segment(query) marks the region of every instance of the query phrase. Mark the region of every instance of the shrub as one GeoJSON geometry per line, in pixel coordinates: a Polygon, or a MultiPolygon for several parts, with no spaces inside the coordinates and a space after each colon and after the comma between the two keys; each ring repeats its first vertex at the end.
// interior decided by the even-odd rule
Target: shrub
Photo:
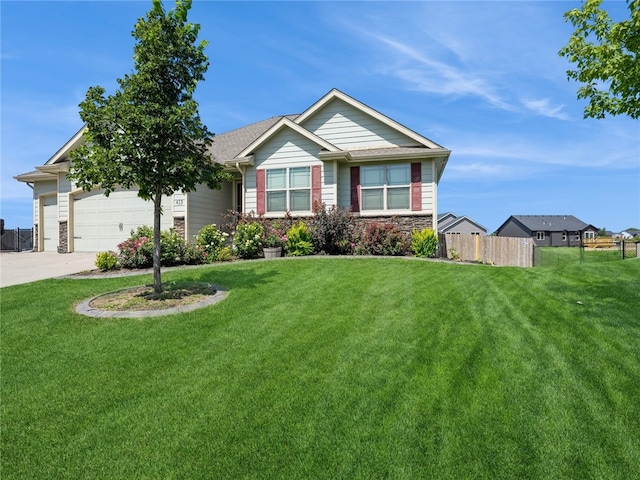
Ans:
{"type": "Polygon", "coordinates": [[[153,241],[148,237],[144,236],[140,237],[136,236],[134,238],[132,231],[132,237],[126,240],[118,245],[118,261],[122,267],[131,269],[142,268],[147,268],[153,266],[153,241]]]}
{"type": "Polygon", "coordinates": [[[161,232],[161,265],[166,266],[171,266],[183,263],[183,258],[186,246],[184,238],[181,236],[172,228],[161,232]]]}
{"type": "Polygon", "coordinates": [[[300,221],[292,226],[287,232],[287,237],[286,250],[289,255],[297,256],[308,255],[313,253],[312,235],[307,225],[304,222],[300,221]]]}
{"type": "Polygon", "coordinates": [[[199,245],[193,244],[186,244],[185,246],[184,253],[182,259],[183,263],[189,265],[197,265],[207,263],[208,259],[208,255],[199,245]]]}
{"type": "Polygon", "coordinates": [[[311,223],[311,227],[313,242],[316,251],[334,255],[351,254],[355,245],[354,239],[355,227],[354,219],[350,211],[345,209],[339,209],[333,206],[328,210],[324,204],[315,203],[314,206],[314,217],[311,223]]]}
{"type": "Polygon", "coordinates": [[[232,251],[231,247],[227,246],[225,246],[218,250],[216,258],[216,261],[220,262],[224,262],[231,261],[232,259],[232,251]]]}
{"type": "Polygon", "coordinates": [[[228,236],[227,232],[223,232],[217,228],[216,224],[211,224],[203,227],[198,233],[195,238],[196,245],[198,245],[206,255],[205,254],[206,261],[210,263],[217,260],[219,252],[225,245],[228,236]]]}
{"type": "Polygon", "coordinates": [[[437,249],[438,241],[436,233],[431,229],[426,228],[419,231],[414,229],[412,233],[411,246],[413,253],[418,257],[427,257],[431,258],[435,257],[437,249]]]}
{"type": "Polygon", "coordinates": [[[118,258],[115,252],[109,251],[103,252],[97,254],[95,262],[95,266],[102,271],[108,271],[115,270],[119,268],[118,262],[118,258]]]}
{"type": "Polygon", "coordinates": [[[262,246],[261,240],[263,229],[261,225],[257,222],[250,222],[246,223],[239,223],[236,228],[233,238],[232,244],[234,253],[241,258],[248,259],[257,258],[262,246]]]}
{"type": "Polygon", "coordinates": [[[390,223],[382,223],[372,222],[367,225],[355,250],[355,254],[366,255],[400,256],[405,254],[408,250],[408,240],[398,227],[390,223]]]}
{"type": "Polygon", "coordinates": [[[264,247],[282,247],[286,244],[287,240],[286,229],[283,224],[280,220],[276,220],[276,221],[272,223],[268,223],[263,226],[262,245],[264,247]]]}

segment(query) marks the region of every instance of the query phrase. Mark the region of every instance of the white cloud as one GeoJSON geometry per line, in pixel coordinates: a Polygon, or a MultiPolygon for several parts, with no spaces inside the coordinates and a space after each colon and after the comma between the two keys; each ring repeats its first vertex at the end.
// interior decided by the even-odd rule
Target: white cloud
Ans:
{"type": "Polygon", "coordinates": [[[562,120],[569,120],[569,115],[563,111],[564,105],[554,106],[549,99],[545,98],[546,99],[532,100],[522,100],[523,105],[528,109],[539,115],[562,120]]]}

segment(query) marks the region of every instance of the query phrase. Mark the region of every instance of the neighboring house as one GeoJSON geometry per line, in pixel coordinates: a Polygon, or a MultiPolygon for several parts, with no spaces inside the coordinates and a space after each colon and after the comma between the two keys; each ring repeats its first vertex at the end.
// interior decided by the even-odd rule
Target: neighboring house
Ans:
{"type": "Polygon", "coordinates": [[[509,217],[495,232],[496,236],[531,238],[536,246],[580,246],[583,240],[594,239],[597,235],[598,229],[592,225],[587,224],[571,215],[515,215],[509,217]]]}
{"type": "Polygon", "coordinates": [[[461,216],[459,217],[452,213],[448,212],[443,214],[438,215],[438,229],[439,233],[452,234],[460,234],[483,235],[487,234],[486,228],[467,216],[461,216]]]}
{"type": "Polygon", "coordinates": [[[630,228],[626,230],[621,232],[621,233],[616,235],[616,237],[626,239],[630,239],[635,237],[640,236],[640,230],[636,228],[630,228]]]}
{"type": "MultiPolygon", "coordinates": [[[[392,217],[403,230],[430,228],[437,229],[437,187],[449,157],[450,151],[334,88],[299,115],[275,117],[216,136],[211,149],[212,157],[233,175],[233,182],[224,184],[221,190],[210,190],[205,185],[190,193],[178,192],[163,201],[162,229],[173,227],[189,240],[205,225],[219,222],[229,210],[249,212],[269,218],[279,218],[289,213],[296,217],[311,217],[314,203],[350,209],[359,221],[389,221],[392,217]]],[[[141,225],[152,225],[153,205],[137,197],[137,190],[118,190],[105,197],[100,190],[84,192],[66,179],[72,150],[84,142],[83,128],[50,159],[35,171],[16,176],[17,180],[33,186],[34,228],[34,249],[59,252],[112,250],[129,236],[131,229],[141,225]]]]}

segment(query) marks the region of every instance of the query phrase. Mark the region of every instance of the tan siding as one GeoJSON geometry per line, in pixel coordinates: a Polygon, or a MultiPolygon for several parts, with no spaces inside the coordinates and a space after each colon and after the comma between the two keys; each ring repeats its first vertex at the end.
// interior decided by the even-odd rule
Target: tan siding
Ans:
{"type": "Polygon", "coordinates": [[[304,127],[341,149],[374,148],[400,146],[417,146],[418,144],[413,140],[358,109],[338,99],[334,99],[318,112],[304,122],[304,127]]]}
{"type": "Polygon", "coordinates": [[[422,163],[422,167],[421,171],[422,177],[422,213],[431,213],[435,215],[435,191],[436,187],[434,181],[433,174],[432,161],[427,161],[422,163]]]}
{"type": "Polygon", "coordinates": [[[186,194],[187,198],[186,204],[188,213],[187,224],[187,241],[192,242],[193,238],[203,226],[210,224],[215,224],[219,226],[223,223],[223,215],[233,208],[232,201],[232,188],[230,183],[224,182],[220,190],[211,190],[205,185],[199,185],[195,191],[186,194]]]}
{"type": "Polygon", "coordinates": [[[33,196],[34,200],[33,204],[34,210],[34,225],[39,223],[39,213],[40,208],[39,199],[40,195],[51,193],[55,193],[57,190],[57,183],[56,179],[51,181],[40,181],[34,182],[33,196]]]}
{"type": "Polygon", "coordinates": [[[68,220],[70,215],[69,210],[69,194],[74,188],[73,184],[66,178],[66,173],[58,173],[58,200],[59,216],[60,220],[68,220]]]}

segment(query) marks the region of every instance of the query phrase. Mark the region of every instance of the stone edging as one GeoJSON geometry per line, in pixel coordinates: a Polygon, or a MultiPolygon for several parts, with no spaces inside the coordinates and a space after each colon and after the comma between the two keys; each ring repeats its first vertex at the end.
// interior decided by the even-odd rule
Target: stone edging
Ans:
{"type": "Polygon", "coordinates": [[[142,318],[163,316],[192,311],[198,309],[214,304],[224,299],[228,292],[221,287],[216,285],[216,293],[200,301],[183,306],[159,310],[127,311],[113,311],[97,309],[90,306],[90,303],[95,299],[113,292],[109,292],[95,296],[79,304],[76,308],[76,312],[85,316],[97,318],[142,318]]]}

